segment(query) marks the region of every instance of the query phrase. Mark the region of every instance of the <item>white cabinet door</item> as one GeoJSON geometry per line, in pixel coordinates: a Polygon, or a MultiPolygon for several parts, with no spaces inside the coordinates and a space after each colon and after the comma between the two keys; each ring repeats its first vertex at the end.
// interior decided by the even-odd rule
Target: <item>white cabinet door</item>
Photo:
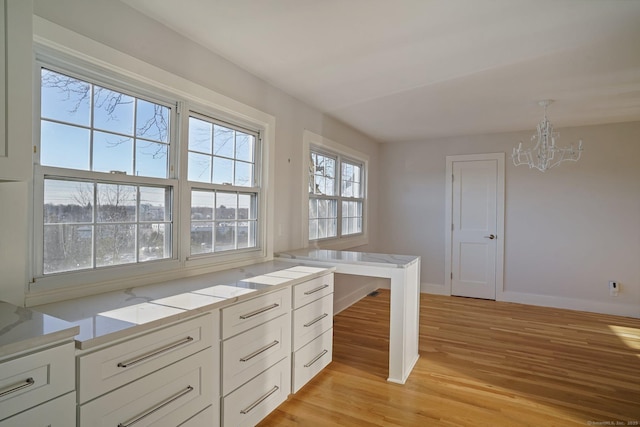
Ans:
{"type": "Polygon", "coordinates": [[[0,74],[1,79],[0,102],[3,106],[0,110],[0,181],[6,180],[13,181],[26,181],[31,177],[32,173],[33,112],[33,85],[32,81],[33,71],[32,36],[33,0],[0,0],[0,6],[3,10],[4,21],[2,26],[4,42],[0,51],[2,61],[0,74]]]}

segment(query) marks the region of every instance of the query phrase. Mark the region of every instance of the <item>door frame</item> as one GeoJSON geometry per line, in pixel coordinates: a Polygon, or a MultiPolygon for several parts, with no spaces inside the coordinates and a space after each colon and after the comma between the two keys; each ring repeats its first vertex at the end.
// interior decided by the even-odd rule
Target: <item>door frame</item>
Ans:
{"type": "Polygon", "coordinates": [[[504,252],[505,242],[504,227],[505,205],[505,152],[501,153],[474,154],[464,155],[456,155],[446,156],[446,171],[445,180],[446,184],[445,197],[445,288],[448,295],[452,294],[452,281],[451,277],[452,267],[452,252],[453,190],[453,166],[454,162],[466,162],[486,160],[497,160],[496,209],[496,234],[498,237],[496,244],[496,300],[503,300],[502,295],[504,291],[504,252]]]}

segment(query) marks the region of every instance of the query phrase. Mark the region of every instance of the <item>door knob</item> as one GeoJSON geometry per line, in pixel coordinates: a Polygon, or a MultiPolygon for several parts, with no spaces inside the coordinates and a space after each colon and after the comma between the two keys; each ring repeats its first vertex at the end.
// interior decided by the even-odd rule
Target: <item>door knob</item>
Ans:
{"type": "Polygon", "coordinates": [[[493,234],[488,235],[490,236],[484,236],[484,237],[492,240],[496,238],[497,237],[493,234]]]}

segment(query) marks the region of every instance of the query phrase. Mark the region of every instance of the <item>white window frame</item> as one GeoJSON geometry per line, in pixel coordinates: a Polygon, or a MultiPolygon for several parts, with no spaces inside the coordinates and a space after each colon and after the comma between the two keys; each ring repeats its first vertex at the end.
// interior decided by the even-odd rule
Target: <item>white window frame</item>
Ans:
{"type": "MultiPolygon", "coordinates": [[[[34,45],[37,59],[56,71],[77,76],[92,83],[100,84],[107,83],[116,90],[149,96],[141,97],[179,102],[175,108],[178,117],[172,127],[183,139],[184,123],[189,117],[184,112],[188,107],[222,121],[255,130],[261,134],[261,160],[260,179],[261,187],[258,201],[259,235],[259,249],[232,251],[194,259],[188,259],[189,248],[184,245],[183,239],[190,234],[188,209],[190,196],[187,180],[187,142],[172,143],[172,158],[176,159],[170,170],[170,179],[173,186],[173,259],[121,265],[97,270],[71,272],[42,276],[42,229],[43,207],[41,202],[44,189],[44,179],[34,179],[32,224],[29,268],[32,279],[28,286],[26,298],[28,306],[169,280],[267,261],[273,258],[273,205],[274,159],[270,152],[275,136],[275,117],[265,113],[80,35],[34,16],[34,45]]],[[[33,120],[34,124],[34,147],[40,147],[40,62],[34,68],[34,92],[36,96],[33,120]]],[[[149,183],[168,185],[165,179],[149,178],[149,183]]],[[[35,178],[44,172],[43,167],[36,164],[34,168],[35,178]]],[[[47,167],[47,173],[58,176],[65,175],[47,167]]],[[[109,176],[108,181],[119,182],[119,176],[109,176]]]]}
{"type": "MultiPolygon", "coordinates": [[[[310,131],[305,129],[303,137],[303,171],[302,176],[304,180],[302,199],[302,233],[303,247],[311,246],[326,249],[341,250],[363,245],[369,244],[368,219],[368,178],[369,156],[356,150],[310,131]],[[341,186],[340,173],[336,173],[336,185],[338,205],[338,237],[333,237],[315,240],[309,240],[309,189],[310,155],[313,149],[331,156],[338,156],[350,162],[362,165],[362,200],[363,204],[362,211],[363,216],[362,233],[340,236],[342,218],[341,213],[341,201],[351,199],[341,197],[341,186]]],[[[337,171],[340,165],[336,166],[337,171]]]]}

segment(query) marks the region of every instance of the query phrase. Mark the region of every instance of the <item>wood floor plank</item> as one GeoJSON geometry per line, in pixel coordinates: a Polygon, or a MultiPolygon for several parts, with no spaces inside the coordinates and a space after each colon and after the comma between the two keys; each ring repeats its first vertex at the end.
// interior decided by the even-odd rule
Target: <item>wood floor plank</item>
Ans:
{"type": "Polygon", "coordinates": [[[421,295],[420,338],[420,358],[405,386],[386,382],[388,363],[389,291],[381,290],[378,296],[367,297],[334,317],[334,362],[263,421],[260,426],[540,426],[640,425],[640,319],[464,298],[428,295],[421,295]]]}

